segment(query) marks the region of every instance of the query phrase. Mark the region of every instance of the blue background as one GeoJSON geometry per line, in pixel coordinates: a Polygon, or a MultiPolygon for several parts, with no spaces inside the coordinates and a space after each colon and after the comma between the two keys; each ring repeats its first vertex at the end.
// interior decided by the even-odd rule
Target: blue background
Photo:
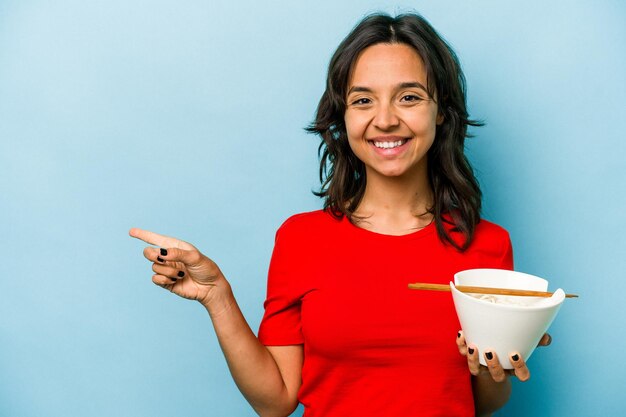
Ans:
{"type": "Polygon", "coordinates": [[[326,67],[333,50],[352,27],[366,12],[416,10],[425,15],[456,49],[465,68],[471,116],[488,122],[467,145],[485,194],[484,216],[511,231],[518,270],[545,276],[554,287],[581,294],[581,299],[567,301],[552,327],[553,346],[536,351],[530,362],[533,377],[526,384],[515,383],[513,398],[499,416],[618,416],[626,407],[623,390],[626,385],[624,306],[626,256],[624,135],[626,83],[626,5],[620,1],[407,1],[390,6],[382,1],[255,2],[251,1],[149,0],[55,1],[1,0],[0,5],[0,267],[0,416],[254,416],[230,377],[206,313],[200,305],[177,298],[150,283],[151,269],[141,254],[143,244],[126,236],[130,226],[142,227],[191,241],[221,265],[252,328],[256,330],[262,314],[266,273],[276,229],[288,215],[322,206],[310,191],[317,187],[317,138],[304,133],[323,90],[326,67]]]}

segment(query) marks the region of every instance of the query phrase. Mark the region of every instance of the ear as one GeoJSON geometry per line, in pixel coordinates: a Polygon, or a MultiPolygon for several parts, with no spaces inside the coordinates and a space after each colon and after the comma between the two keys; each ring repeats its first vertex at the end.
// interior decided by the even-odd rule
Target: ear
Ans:
{"type": "Polygon", "coordinates": [[[437,115],[436,122],[436,123],[438,126],[442,124],[444,120],[444,118],[443,114],[439,112],[437,115]]]}

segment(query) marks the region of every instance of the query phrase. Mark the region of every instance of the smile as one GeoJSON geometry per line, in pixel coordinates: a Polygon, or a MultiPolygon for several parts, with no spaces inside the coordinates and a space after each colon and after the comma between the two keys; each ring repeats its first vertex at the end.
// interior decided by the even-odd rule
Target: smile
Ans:
{"type": "Polygon", "coordinates": [[[400,140],[392,141],[371,141],[375,147],[383,149],[391,149],[404,145],[407,141],[408,143],[408,139],[398,139],[400,140]]]}

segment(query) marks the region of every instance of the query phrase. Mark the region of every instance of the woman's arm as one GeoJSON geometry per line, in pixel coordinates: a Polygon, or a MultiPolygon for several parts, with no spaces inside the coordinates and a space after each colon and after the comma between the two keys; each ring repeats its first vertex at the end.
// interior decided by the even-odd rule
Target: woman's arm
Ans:
{"type": "MultiPolygon", "coordinates": [[[[476,347],[472,345],[467,345],[462,330],[457,334],[457,346],[461,354],[467,357],[468,367],[472,377],[472,386],[474,398],[476,417],[488,417],[506,404],[511,394],[511,383],[508,376],[514,375],[521,381],[527,381],[530,377],[530,373],[523,358],[517,353],[511,353],[509,359],[514,368],[510,370],[504,370],[495,352],[484,352],[486,366],[481,365],[479,361],[479,353],[476,347]]],[[[544,334],[538,345],[547,347],[551,342],[550,334],[544,334]]]]}
{"type": "Polygon", "coordinates": [[[234,380],[244,396],[260,416],[276,417],[288,416],[297,406],[297,392],[301,383],[301,373],[303,358],[302,346],[267,347],[261,344],[250,328],[238,306],[229,284],[217,265],[207,257],[202,254],[191,244],[172,238],[139,229],[131,229],[130,235],[161,248],[147,247],[144,251],[144,256],[153,263],[152,269],[155,273],[152,278],[154,283],[182,297],[199,301],[209,313],[219,342],[234,380]]]}
{"type": "Polygon", "coordinates": [[[477,366],[472,365],[475,369],[469,368],[472,375],[472,385],[475,407],[476,417],[489,417],[494,412],[503,407],[509,400],[511,393],[511,382],[508,376],[500,365],[496,356],[488,363],[488,367],[481,366],[478,362],[478,354],[475,350],[474,354],[477,366]],[[492,371],[496,373],[496,376],[492,375],[492,371]]]}
{"type": "Polygon", "coordinates": [[[246,399],[260,416],[287,416],[293,412],[298,404],[297,393],[301,383],[301,372],[303,360],[303,349],[302,345],[267,347],[261,344],[250,328],[239,308],[230,290],[222,302],[203,304],[209,313],[219,342],[234,380],[240,390],[246,399]]]}

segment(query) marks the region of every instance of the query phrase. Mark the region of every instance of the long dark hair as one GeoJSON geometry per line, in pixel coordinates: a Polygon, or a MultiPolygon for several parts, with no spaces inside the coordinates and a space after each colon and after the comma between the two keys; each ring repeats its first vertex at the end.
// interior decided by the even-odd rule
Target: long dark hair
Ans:
{"type": "Polygon", "coordinates": [[[437,96],[438,113],[445,119],[437,128],[434,142],[428,152],[428,176],[434,195],[433,205],[428,210],[433,216],[440,239],[463,251],[471,244],[476,226],[480,220],[481,192],[473,171],[464,153],[464,144],[468,126],[481,126],[480,122],[470,120],[466,107],[465,79],[456,54],[423,17],[415,14],[403,14],[394,18],[386,14],[374,14],[363,19],[340,44],[330,62],[325,90],[319,102],[315,119],[306,131],[320,135],[322,140],[319,148],[321,189],[314,194],[324,199],[324,208],[338,218],[346,216],[352,221],[364,194],[366,181],[364,164],[355,156],[349,146],[344,118],[348,84],[352,69],[360,53],[369,46],[381,43],[400,43],[413,47],[424,62],[427,73],[427,90],[431,97],[437,96]],[[452,232],[460,232],[464,239],[460,241],[452,237],[452,232]]]}

